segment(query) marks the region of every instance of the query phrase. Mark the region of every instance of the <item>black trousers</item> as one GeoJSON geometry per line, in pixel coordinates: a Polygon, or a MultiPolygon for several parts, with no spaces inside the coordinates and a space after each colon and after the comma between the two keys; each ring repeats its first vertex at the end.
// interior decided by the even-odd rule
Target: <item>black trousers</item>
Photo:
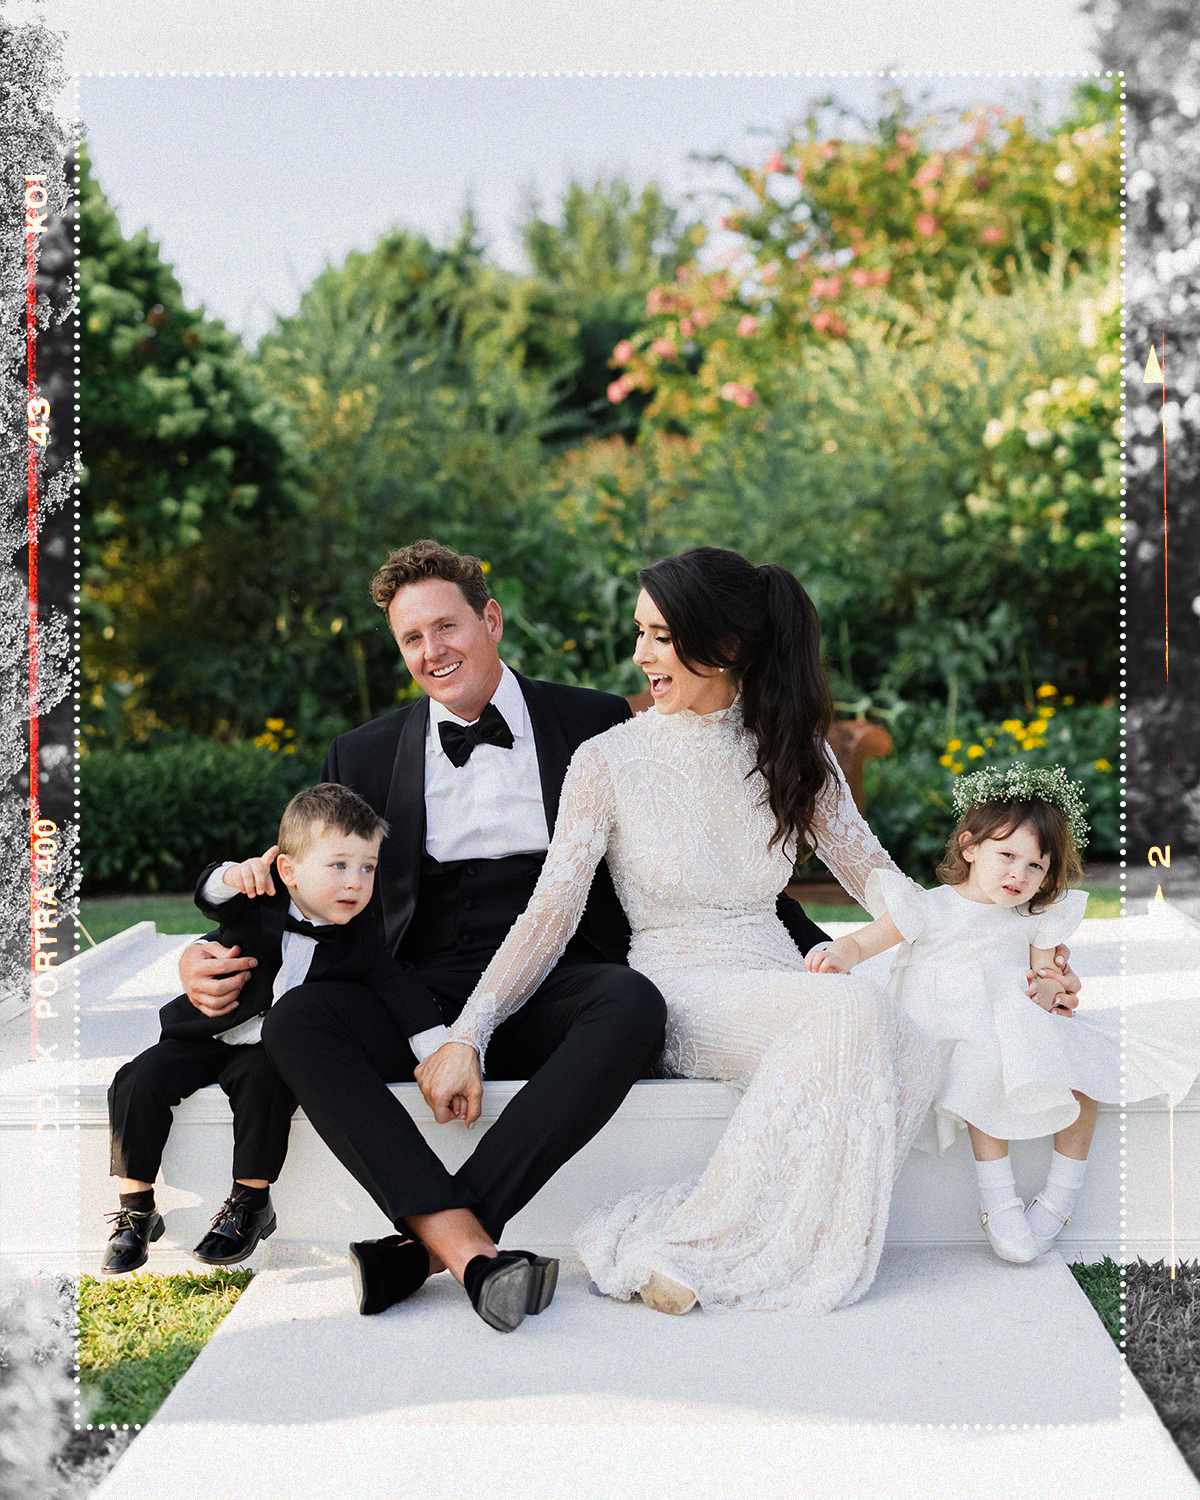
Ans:
{"type": "MultiPolygon", "coordinates": [[[[364,987],[330,982],[302,984],[281,997],[266,1015],[263,1038],[268,1053],[319,1134],[397,1229],[406,1229],[406,1216],[459,1207],[471,1208],[494,1239],[499,1239],[507,1221],[608,1121],[636,1079],[646,1076],[662,1050],[666,1004],[649,979],[625,966],[587,961],[565,956],[526,1004],[494,1031],[486,1056],[487,1077],[528,1079],[456,1174],[444,1166],[387,1084],[411,1080],[415,1061],[407,1040],[375,994],[364,987]]],[[[412,983],[427,986],[450,1023],[473,988],[490,954],[474,961],[426,961],[413,968],[412,983]]]]}
{"type": "Polygon", "coordinates": [[[272,1065],[261,1042],[234,1046],[214,1038],[188,1039],[163,1038],[118,1069],[108,1092],[111,1175],[153,1183],[158,1175],[176,1104],[202,1087],[217,1082],[231,1102],[234,1131],[232,1177],[276,1181],[285,1158],[291,1119],[297,1102],[272,1065]]]}

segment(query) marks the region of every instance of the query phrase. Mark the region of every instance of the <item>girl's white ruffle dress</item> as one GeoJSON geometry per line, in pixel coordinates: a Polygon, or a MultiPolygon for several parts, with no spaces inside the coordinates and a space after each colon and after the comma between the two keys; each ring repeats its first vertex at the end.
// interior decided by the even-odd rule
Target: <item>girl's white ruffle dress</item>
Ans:
{"type": "Polygon", "coordinates": [[[942,1056],[941,1075],[930,1114],[913,1144],[944,1153],[966,1122],[1003,1140],[1037,1138],[1060,1131],[1077,1119],[1079,1108],[1073,1089],[1103,1102],[1124,1103],[1165,1094],[1177,1103],[1195,1075],[1169,1044],[1127,1034],[1122,1050],[1119,1010],[1059,1015],[1046,1011],[1025,994],[1030,945],[1048,950],[1069,939],[1084,915],[1088,893],[1072,890],[1036,916],[1023,906],[1005,907],[970,900],[948,885],[926,890],[894,871],[875,867],[866,880],[866,904],[874,917],[887,912],[905,939],[891,971],[892,994],[918,1027],[937,1043],[942,1056]]]}

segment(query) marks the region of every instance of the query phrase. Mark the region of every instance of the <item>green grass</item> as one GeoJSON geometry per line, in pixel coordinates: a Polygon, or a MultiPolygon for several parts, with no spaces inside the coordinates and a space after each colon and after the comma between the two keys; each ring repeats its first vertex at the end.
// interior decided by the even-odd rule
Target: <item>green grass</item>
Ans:
{"type": "MultiPolygon", "coordinates": [[[[142,921],[153,921],[160,933],[192,934],[207,930],[207,923],[188,894],[168,895],[133,895],[85,899],[81,904],[81,920],[96,944],[142,921]]],[[[805,903],[805,910],[818,926],[830,922],[866,922],[871,918],[859,904],[847,903],[805,903]]],[[[1120,913],[1119,891],[1115,888],[1098,888],[1092,891],[1087,910],[1088,917],[1117,917],[1120,913]]],[[[89,947],[86,938],[81,938],[82,946],[89,947]]]]}
{"type": "Polygon", "coordinates": [[[166,1275],[140,1274],[113,1280],[81,1277],[78,1288],[78,1355],[85,1420],[97,1424],[144,1424],[151,1418],[252,1279],[251,1270],[215,1270],[211,1273],[166,1275]]]}

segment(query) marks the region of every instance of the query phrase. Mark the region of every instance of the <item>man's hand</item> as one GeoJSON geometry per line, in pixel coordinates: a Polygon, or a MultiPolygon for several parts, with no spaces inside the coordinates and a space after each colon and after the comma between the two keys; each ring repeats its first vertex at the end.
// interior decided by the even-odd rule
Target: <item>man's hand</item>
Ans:
{"type": "Polygon", "coordinates": [[[1078,1004],[1077,996],[1081,989],[1081,979],[1069,966],[1070,948],[1064,944],[1058,944],[1054,950],[1054,968],[1027,969],[1027,995],[1035,999],[1034,983],[1039,979],[1056,978],[1065,993],[1060,997],[1059,1008],[1062,1013],[1071,1013],[1078,1004]]]}
{"type": "Polygon", "coordinates": [[[483,1089],[478,1054],[470,1043],[446,1042],[415,1068],[413,1076],[438,1123],[445,1123],[455,1118],[462,1119],[468,1126],[473,1125],[481,1113],[483,1089]]]}
{"type": "Polygon", "coordinates": [[[238,944],[228,948],[211,940],[206,942],[188,944],[179,960],[180,979],[190,1003],[205,1016],[214,1017],[225,1015],[236,1007],[242,989],[259,960],[249,955],[241,956],[238,944]]]}
{"type": "Polygon", "coordinates": [[[259,857],[253,857],[226,869],[222,875],[223,883],[237,890],[250,899],[263,894],[274,894],[274,886],[270,871],[271,864],[279,852],[279,845],[272,845],[259,857]]]}
{"type": "Polygon", "coordinates": [[[1072,1015],[1078,1004],[1078,997],[1065,989],[1060,975],[1049,974],[1045,977],[1039,977],[1032,980],[1030,986],[1030,997],[1037,1004],[1052,1014],[1072,1015]]]}
{"type": "Polygon", "coordinates": [[[852,936],[846,936],[818,949],[810,949],[805,956],[805,969],[812,973],[845,973],[861,960],[861,952],[858,944],[852,936]]]}

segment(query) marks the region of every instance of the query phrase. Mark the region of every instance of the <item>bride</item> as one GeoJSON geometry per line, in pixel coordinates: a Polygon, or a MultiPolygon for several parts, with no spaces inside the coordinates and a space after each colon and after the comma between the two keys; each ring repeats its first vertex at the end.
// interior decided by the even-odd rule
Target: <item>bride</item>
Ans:
{"type": "Polygon", "coordinates": [[[732,550],[702,547],[656,563],[639,574],[634,660],[649,677],[653,708],[583,743],[568,769],[551,846],[536,889],[451,1029],[450,1040],[472,1043],[482,1060],[493,1028],[522,1005],[558,959],[579,920],[596,866],[605,857],[633,931],[628,963],[655,982],[669,1008],[662,1066],[669,1075],[725,1080],[743,1088],[742,1097],[700,1177],[631,1193],[591,1214],[576,1232],[576,1248],[601,1292],[676,1313],[692,1307],[829,1311],[864,1295],[879,1263],[893,1182],[931,1100],[936,1054],[878,987],[856,975],[812,974],[775,912],[775,896],[789,878],[798,845],[811,844],[853,898],[863,902],[870,869],[896,867],[858,812],[826,740],[832,717],[815,608],[799,582],[782,566],[755,567],[732,550]]]}

